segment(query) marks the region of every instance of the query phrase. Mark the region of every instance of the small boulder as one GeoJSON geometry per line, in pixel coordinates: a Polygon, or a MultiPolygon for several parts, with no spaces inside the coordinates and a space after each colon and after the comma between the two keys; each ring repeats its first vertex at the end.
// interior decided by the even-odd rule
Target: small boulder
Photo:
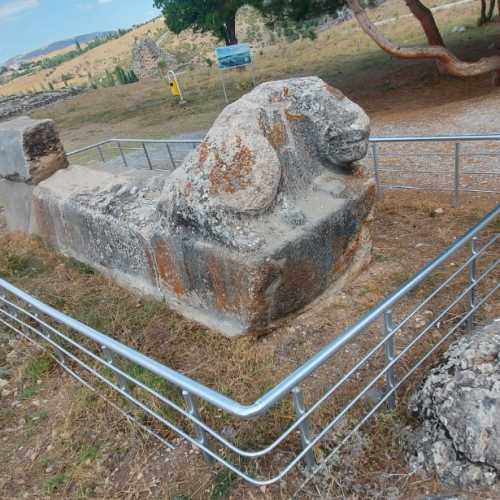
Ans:
{"type": "Polygon", "coordinates": [[[449,348],[441,365],[433,369],[423,385],[410,401],[410,411],[422,420],[422,425],[408,438],[412,465],[429,473],[436,473],[443,483],[460,488],[492,486],[498,479],[500,472],[500,319],[491,324],[459,340],[449,348]]]}

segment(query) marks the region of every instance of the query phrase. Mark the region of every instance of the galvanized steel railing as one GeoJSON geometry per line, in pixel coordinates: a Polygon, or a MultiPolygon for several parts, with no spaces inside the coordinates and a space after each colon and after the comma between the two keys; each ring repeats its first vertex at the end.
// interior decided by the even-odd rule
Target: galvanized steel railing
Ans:
{"type": "Polygon", "coordinates": [[[4,280],[0,279],[0,325],[48,350],[60,366],[91,390],[95,390],[128,418],[169,446],[169,439],[176,434],[201,450],[207,460],[217,461],[253,485],[269,485],[281,479],[302,460],[313,473],[321,469],[361,427],[386,404],[392,409],[396,403],[396,393],[413,373],[454,333],[461,329],[471,331],[476,313],[499,290],[499,228],[500,204],[476,225],[353,325],[337,336],[315,355],[251,404],[245,404],[212,389],[43,303],[4,280]],[[286,412],[288,423],[266,444],[254,450],[227,437],[218,426],[207,423],[211,408],[230,416],[236,425],[243,425],[246,420],[271,418],[275,409],[291,403],[295,412],[286,412]],[[340,366],[346,349],[366,344],[366,351],[355,358],[350,368],[336,375],[327,374],[328,383],[318,388],[316,379],[320,371],[340,366]],[[415,330],[412,322],[443,292],[447,292],[446,300],[426,323],[415,330]],[[378,397],[370,402],[369,396],[375,388],[381,389],[378,397]],[[355,396],[343,392],[350,383],[354,386],[355,396]],[[419,343],[430,341],[430,332],[439,338],[431,345],[419,343]],[[327,438],[335,435],[334,446],[327,438]],[[276,461],[265,461],[271,454],[276,461]],[[436,286],[436,276],[442,281],[436,286]],[[432,291],[425,289],[431,283],[432,291]],[[150,382],[153,375],[157,383],[150,382]]]}
{"type": "Polygon", "coordinates": [[[459,206],[459,192],[482,193],[500,193],[500,185],[487,181],[485,187],[475,185],[478,178],[494,179],[500,177],[500,134],[485,134],[479,135],[415,136],[371,137],[371,159],[379,193],[386,189],[404,189],[449,192],[453,193],[453,206],[459,206]],[[428,162],[431,157],[440,159],[439,169],[429,168],[428,162]],[[416,186],[410,182],[422,176],[427,178],[427,182],[416,186]],[[488,158],[494,159],[493,165],[485,166],[488,158]],[[494,145],[493,150],[487,151],[487,145],[494,145]],[[418,145],[418,150],[410,149],[413,145],[418,145]],[[422,152],[423,144],[430,148],[422,152]]]}
{"type": "Polygon", "coordinates": [[[172,170],[178,167],[184,158],[191,150],[196,148],[201,141],[199,140],[165,140],[131,139],[109,139],[92,145],[72,151],[67,154],[68,158],[73,158],[88,152],[93,152],[97,153],[97,159],[104,163],[114,161],[118,158],[118,164],[124,167],[141,168],[152,170],[172,170]],[[151,146],[158,146],[152,151],[151,146]],[[160,153],[159,158],[154,157],[160,153]]]}
{"type": "MultiPolygon", "coordinates": [[[[370,154],[367,158],[374,173],[380,195],[387,189],[398,189],[436,191],[453,193],[454,206],[458,206],[460,192],[481,193],[500,193],[500,185],[489,180],[500,177],[500,134],[478,135],[416,136],[370,137],[370,154]],[[429,158],[439,159],[439,169],[429,168],[429,158]],[[488,164],[488,159],[494,159],[493,164],[488,164]],[[486,149],[494,145],[492,150],[486,149]],[[415,185],[417,178],[420,182],[415,185]]],[[[126,167],[143,168],[154,170],[172,170],[179,166],[186,155],[199,144],[202,140],[174,140],[110,139],[93,145],[70,152],[68,156],[72,158],[89,151],[96,151],[101,162],[109,162],[126,167]]]]}

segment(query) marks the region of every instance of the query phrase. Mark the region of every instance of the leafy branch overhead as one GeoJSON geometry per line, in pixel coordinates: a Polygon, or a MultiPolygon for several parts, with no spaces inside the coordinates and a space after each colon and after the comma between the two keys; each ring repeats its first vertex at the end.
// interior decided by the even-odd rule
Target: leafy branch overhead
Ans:
{"type": "Polygon", "coordinates": [[[154,0],[155,7],[161,9],[166,21],[167,26],[172,32],[177,34],[189,28],[193,29],[196,32],[210,32],[220,39],[225,41],[226,45],[230,45],[238,43],[236,35],[236,15],[239,8],[249,3],[242,0],[154,0]]]}
{"type": "MultiPolygon", "coordinates": [[[[467,62],[458,58],[446,45],[431,10],[421,0],[403,0],[410,11],[420,24],[429,46],[419,47],[402,47],[387,39],[370,20],[365,9],[377,0],[213,0],[154,0],[155,7],[161,8],[168,27],[175,34],[191,27],[195,31],[210,32],[228,45],[238,43],[236,32],[236,15],[240,7],[250,4],[262,13],[268,25],[273,28],[282,28],[285,34],[289,30],[314,38],[314,34],[307,29],[300,29],[320,16],[327,14],[337,18],[339,10],[347,4],[361,28],[377,45],[392,56],[404,59],[426,59],[435,61],[438,68],[441,73],[462,77],[469,77],[491,72],[495,84],[500,84],[500,55],[491,55],[474,62],[467,62]]],[[[480,25],[493,19],[495,0],[481,0],[480,25]]],[[[500,0],[496,0],[497,4],[500,16],[500,0]]]]}

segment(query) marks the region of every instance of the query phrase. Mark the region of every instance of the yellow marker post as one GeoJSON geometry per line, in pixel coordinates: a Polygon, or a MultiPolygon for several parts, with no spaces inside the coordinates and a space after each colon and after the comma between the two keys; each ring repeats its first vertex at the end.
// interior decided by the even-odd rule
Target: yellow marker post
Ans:
{"type": "Polygon", "coordinates": [[[182,91],[175,73],[174,71],[170,70],[167,74],[168,82],[169,80],[169,85],[172,96],[180,98],[180,102],[183,103],[184,101],[182,91]]]}

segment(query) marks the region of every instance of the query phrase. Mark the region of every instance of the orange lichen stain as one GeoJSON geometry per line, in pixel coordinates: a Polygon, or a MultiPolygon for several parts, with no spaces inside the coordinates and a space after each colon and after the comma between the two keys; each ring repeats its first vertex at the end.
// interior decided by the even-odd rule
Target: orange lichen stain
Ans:
{"type": "Polygon", "coordinates": [[[39,236],[53,246],[57,246],[56,222],[56,218],[61,218],[60,209],[53,204],[52,211],[50,205],[43,200],[35,196],[33,199],[32,208],[32,216],[35,222],[35,225],[39,236]]]}
{"type": "Polygon", "coordinates": [[[156,244],[155,251],[155,258],[159,277],[162,283],[177,296],[181,296],[186,293],[186,289],[182,279],[178,272],[178,267],[174,255],[172,255],[165,241],[160,241],[156,244]]]}
{"type": "Polygon", "coordinates": [[[286,110],[285,113],[286,116],[289,121],[300,121],[305,119],[305,116],[302,114],[293,114],[286,110]]]}
{"type": "Polygon", "coordinates": [[[236,151],[233,155],[232,159],[228,162],[222,159],[219,154],[215,151],[216,162],[209,175],[210,186],[209,193],[215,195],[222,193],[232,193],[247,188],[251,183],[251,175],[255,162],[255,156],[252,150],[247,146],[242,143],[241,138],[237,137],[236,142],[236,151]]]}
{"type": "Polygon", "coordinates": [[[278,121],[278,122],[274,123],[271,129],[269,136],[269,140],[272,145],[276,148],[283,146],[287,142],[287,138],[285,126],[282,122],[278,121]]]}
{"type": "MultiPolygon", "coordinates": [[[[224,263],[216,256],[211,256],[208,260],[208,270],[213,290],[216,308],[219,310],[227,311],[235,309],[234,304],[228,303],[228,296],[223,275],[224,271],[224,263]]],[[[232,296],[234,302],[234,296],[232,296]]]]}
{"type": "Polygon", "coordinates": [[[327,83],[325,87],[328,92],[339,99],[341,99],[345,97],[343,93],[338,89],[328,84],[327,83]]]}

